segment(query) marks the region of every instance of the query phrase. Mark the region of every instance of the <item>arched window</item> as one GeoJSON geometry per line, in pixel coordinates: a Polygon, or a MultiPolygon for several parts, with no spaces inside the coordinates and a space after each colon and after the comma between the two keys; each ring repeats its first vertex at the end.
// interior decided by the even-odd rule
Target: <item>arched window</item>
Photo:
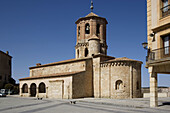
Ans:
{"type": "Polygon", "coordinates": [[[90,34],[90,26],[88,22],[85,26],[85,34],[90,34]]]}
{"type": "Polygon", "coordinates": [[[79,58],[79,50],[77,50],[77,58],[79,58]]]}
{"type": "Polygon", "coordinates": [[[39,84],[39,93],[46,93],[46,88],[44,83],[43,82],[39,84]]]}
{"type": "Polygon", "coordinates": [[[118,90],[124,89],[123,88],[123,82],[121,80],[117,80],[115,85],[115,89],[118,90]]]}
{"type": "Polygon", "coordinates": [[[88,50],[89,49],[85,48],[85,57],[89,56],[88,55],[88,50]]]}
{"type": "Polygon", "coordinates": [[[97,24],[96,29],[96,33],[98,37],[100,33],[100,24],[97,24]]]}
{"type": "Polygon", "coordinates": [[[22,93],[28,93],[28,85],[25,83],[22,88],[22,93]]]}
{"type": "Polygon", "coordinates": [[[80,25],[78,28],[78,36],[80,36],[80,25]]]}

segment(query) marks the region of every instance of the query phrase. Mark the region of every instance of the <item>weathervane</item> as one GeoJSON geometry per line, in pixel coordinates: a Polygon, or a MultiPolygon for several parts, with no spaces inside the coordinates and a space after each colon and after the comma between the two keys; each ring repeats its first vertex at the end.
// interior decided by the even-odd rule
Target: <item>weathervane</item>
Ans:
{"type": "Polygon", "coordinates": [[[93,7],[94,9],[93,5],[93,1],[91,0],[91,5],[90,9],[91,7],[91,12],[93,12],[93,7]]]}

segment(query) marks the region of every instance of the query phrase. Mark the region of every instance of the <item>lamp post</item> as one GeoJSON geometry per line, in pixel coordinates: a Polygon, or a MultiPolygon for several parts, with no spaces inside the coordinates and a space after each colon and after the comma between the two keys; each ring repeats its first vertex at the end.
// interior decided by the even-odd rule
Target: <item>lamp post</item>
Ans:
{"type": "Polygon", "coordinates": [[[147,50],[148,50],[147,45],[148,47],[148,43],[147,42],[143,42],[145,43],[142,43],[143,48],[147,50]]]}
{"type": "Polygon", "coordinates": [[[145,42],[143,43],[142,44],[143,48],[146,50],[147,50],[146,62],[147,61],[148,61],[149,56],[150,52],[150,47],[148,50],[148,46],[147,48],[148,44],[149,43],[145,42]]]}

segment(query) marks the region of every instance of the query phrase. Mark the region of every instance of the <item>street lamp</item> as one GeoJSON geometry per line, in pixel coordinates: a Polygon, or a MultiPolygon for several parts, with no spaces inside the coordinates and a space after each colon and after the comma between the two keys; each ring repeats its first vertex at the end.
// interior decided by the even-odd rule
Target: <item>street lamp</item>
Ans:
{"type": "Polygon", "coordinates": [[[148,48],[147,49],[148,44],[149,43],[146,42],[142,43],[143,48],[147,50],[148,48]]]}

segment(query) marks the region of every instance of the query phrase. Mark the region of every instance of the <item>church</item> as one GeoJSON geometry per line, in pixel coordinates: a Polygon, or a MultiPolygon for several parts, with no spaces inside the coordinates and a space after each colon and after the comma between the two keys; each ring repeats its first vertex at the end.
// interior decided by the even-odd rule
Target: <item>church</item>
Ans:
{"type": "Polygon", "coordinates": [[[43,64],[38,63],[35,67],[30,67],[30,76],[26,78],[22,78],[18,81],[20,81],[20,97],[32,97],[51,98],[64,99],[83,98],[87,97],[102,98],[113,98],[117,99],[132,98],[137,98],[141,97],[141,68],[142,62],[124,57],[120,58],[117,58],[107,55],[107,50],[108,46],[106,40],[106,28],[108,23],[106,19],[97,15],[93,11],[93,3],[91,3],[91,13],[84,17],[80,18],[75,22],[77,26],[77,41],[75,47],[75,58],[73,59],[57,62],[47,64],[43,64]]]}

